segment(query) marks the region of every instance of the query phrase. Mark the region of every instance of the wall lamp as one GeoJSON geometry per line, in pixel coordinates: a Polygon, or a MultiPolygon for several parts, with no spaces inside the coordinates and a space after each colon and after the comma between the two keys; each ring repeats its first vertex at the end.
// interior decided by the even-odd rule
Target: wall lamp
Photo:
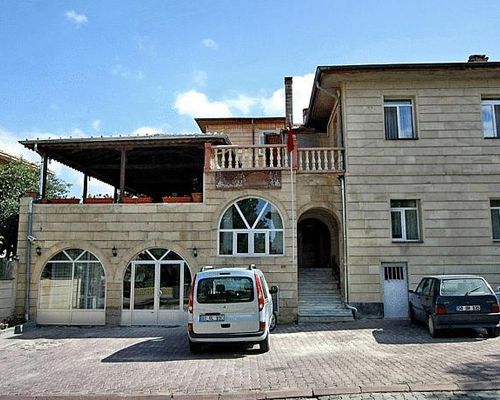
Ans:
{"type": "Polygon", "coordinates": [[[42,250],[40,246],[37,246],[36,249],[36,253],[39,257],[42,253],[42,250]]]}
{"type": "Polygon", "coordinates": [[[195,258],[198,256],[198,251],[197,247],[193,247],[192,249],[192,253],[195,258]]]}
{"type": "Polygon", "coordinates": [[[114,246],[113,245],[112,252],[113,257],[116,257],[117,255],[117,248],[114,246]]]}

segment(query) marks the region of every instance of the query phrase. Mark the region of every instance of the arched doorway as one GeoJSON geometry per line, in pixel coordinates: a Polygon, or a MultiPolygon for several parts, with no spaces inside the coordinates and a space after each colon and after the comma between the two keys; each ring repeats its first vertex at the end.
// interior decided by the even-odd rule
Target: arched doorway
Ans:
{"type": "Polygon", "coordinates": [[[152,248],[139,253],[128,265],[124,275],[123,284],[123,294],[122,325],[155,325],[178,324],[184,323],[187,317],[188,292],[192,277],[188,264],[181,256],[172,250],[161,248],[152,248]]]}
{"type": "Polygon", "coordinates": [[[299,241],[298,250],[298,268],[332,268],[331,236],[327,225],[317,218],[304,218],[298,222],[298,237],[299,241]]]}

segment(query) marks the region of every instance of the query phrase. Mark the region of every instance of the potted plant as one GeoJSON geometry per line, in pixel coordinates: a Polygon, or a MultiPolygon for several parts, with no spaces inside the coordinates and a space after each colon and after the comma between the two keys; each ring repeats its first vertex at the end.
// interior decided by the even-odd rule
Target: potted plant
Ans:
{"type": "Polygon", "coordinates": [[[122,199],[123,203],[133,204],[146,203],[152,203],[152,199],[150,196],[144,195],[141,195],[137,196],[124,196],[122,199]]]}
{"type": "Polygon", "coordinates": [[[84,198],[83,201],[84,204],[109,204],[113,203],[113,198],[109,195],[107,194],[103,195],[97,194],[99,195],[96,195],[84,198]]]}
{"type": "Polygon", "coordinates": [[[72,197],[74,198],[46,198],[41,200],[42,204],[79,204],[80,200],[81,199],[76,198],[72,197]]]}
{"type": "Polygon", "coordinates": [[[203,198],[202,187],[198,178],[196,176],[192,181],[192,190],[191,197],[193,202],[203,202],[203,198]]]}
{"type": "Polygon", "coordinates": [[[191,202],[191,196],[178,196],[177,193],[172,193],[172,195],[162,197],[162,201],[165,203],[186,203],[191,202]]]}

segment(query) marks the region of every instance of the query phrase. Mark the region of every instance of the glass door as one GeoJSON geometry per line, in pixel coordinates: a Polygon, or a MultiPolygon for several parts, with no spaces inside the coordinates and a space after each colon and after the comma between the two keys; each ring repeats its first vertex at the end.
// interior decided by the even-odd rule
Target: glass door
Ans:
{"type": "Polygon", "coordinates": [[[181,282],[183,282],[183,267],[182,269],[183,263],[169,261],[159,262],[158,268],[159,276],[159,298],[158,321],[159,324],[173,324],[180,323],[179,319],[181,316],[183,298],[183,294],[181,282]]]}
{"type": "Polygon", "coordinates": [[[156,278],[156,262],[143,262],[141,263],[134,263],[132,268],[133,278],[133,322],[136,324],[153,325],[157,323],[157,301],[156,278]]]}

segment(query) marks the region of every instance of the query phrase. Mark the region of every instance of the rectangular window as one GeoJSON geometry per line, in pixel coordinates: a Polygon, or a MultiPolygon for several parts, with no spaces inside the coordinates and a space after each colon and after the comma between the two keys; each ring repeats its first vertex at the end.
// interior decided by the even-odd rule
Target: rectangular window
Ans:
{"type": "Polygon", "coordinates": [[[390,100],[384,99],[384,117],[385,137],[387,140],[408,139],[416,139],[413,117],[413,107],[412,100],[408,99],[396,100],[390,100]]]}
{"type": "Polygon", "coordinates": [[[391,200],[391,214],[392,236],[393,241],[399,241],[403,242],[416,241],[420,241],[420,234],[418,210],[417,200],[391,200]]]}
{"type": "Polygon", "coordinates": [[[492,232],[493,240],[500,240],[500,200],[490,200],[491,219],[492,225],[492,232]]]}
{"type": "Polygon", "coordinates": [[[485,138],[496,138],[500,137],[500,99],[493,99],[489,100],[482,100],[482,111],[483,133],[485,138]]]}
{"type": "Polygon", "coordinates": [[[200,279],[197,288],[197,302],[201,304],[233,303],[252,302],[254,298],[253,282],[251,278],[245,277],[218,277],[214,278],[210,278],[200,279]]]}

